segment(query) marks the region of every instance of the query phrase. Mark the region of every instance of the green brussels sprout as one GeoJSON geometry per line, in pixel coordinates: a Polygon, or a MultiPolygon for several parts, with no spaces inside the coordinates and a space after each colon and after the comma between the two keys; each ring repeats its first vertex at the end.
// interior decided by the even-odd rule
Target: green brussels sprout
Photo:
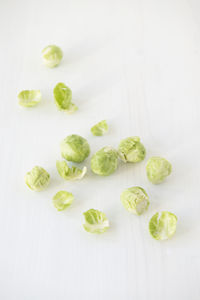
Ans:
{"type": "Polygon", "coordinates": [[[147,194],[143,188],[136,186],[134,187],[132,187],[125,190],[121,193],[121,201],[124,207],[130,212],[137,215],[141,215],[142,213],[148,209],[149,203],[149,198],[147,194]]]}
{"type": "Polygon", "coordinates": [[[41,92],[38,90],[22,90],[18,95],[19,104],[24,107],[32,107],[37,105],[41,100],[41,92]]]}
{"type": "Polygon", "coordinates": [[[162,182],[167,176],[171,174],[172,168],[171,164],[165,159],[160,157],[151,157],[148,161],[146,167],[147,176],[150,182],[151,182],[154,184],[158,184],[162,182]]]}
{"type": "Polygon", "coordinates": [[[42,54],[43,62],[47,67],[51,68],[55,67],[60,64],[61,61],[63,57],[63,55],[62,51],[58,46],[54,45],[49,45],[42,50],[42,54]]]}
{"type": "Polygon", "coordinates": [[[69,161],[75,162],[79,163],[83,161],[89,156],[90,152],[90,147],[86,139],[78,135],[72,134],[74,135],[67,136],[61,143],[61,153],[62,157],[69,161]]]}
{"type": "Polygon", "coordinates": [[[134,137],[129,137],[121,141],[118,148],[118,152],[121,159],[125,162],[130,162],[134,163],[142,161],[145,157],[146,153],[146,151],[143,145],[140,141],[140,138],[136,136],[134,137]]]}
{"type": "Polygon", "coordinates": [[[98,123],[91,128],[91,131],[94,136],[101,136],[105,134],[108,130],[108,126],[106,120],[102,120],[102,121],[98,123]]]}
{"type": "Polygon", "coordinates": [[[84,229],[88,232],[91,233],[95,233],[99,234],[100,233],[104,233],[109,227],[109,222],[106,216],[103,212],[93,209],[91,209],[82,214],[85,216],[85,224],[83,224],[84,229]]]}
{"type": "Polygon", "coordinates": [[[32,170],[25,175],[25,182],[30,189],[36,191],[40,191],[44,189],[49,185],[50,177],[49,173],[44,169],[42,167],[36,166],[32,169],[32,170]]]}
{"type": "Polygon", "coordinates": [[[83,178],[87,171],[87,168],[85,167],[84,166],[82,170],[77,167],[73,166],[71,168],[67,165],[66,161],[57,161],[56,164],[57,170],[60,176],[66,180],[75,180],[83,178]]]}
{"type": "Polygon", "coordinates": [[[68,87],[63,83],[58,83],[53,90],[55,103],[58,108],[58,109],[63,110],[69,114],[72,113],[78,109],[78,107],[74,104],[71,102],[72,98],[72,92],[70,88],[68,87]]]}
{"type": "Polygon", "coordinates": [[[117,169],[118,163],[118,158],[117,151],[114,149],[110,147],[104,147],[98,151],[92,156],[91,163],[91,168],[94,173],[98,175],[105,176],[107,176],[111,174],[117,169]]]}
{"type": "Polygon", "coordinates": [[[60,191],[58,192],[57,192],[53,198],[53,204],[55,208],[59,211],[62,211],[67,208],[71,205],[74,199],[74,198],[73,194],[66,191],[60,191]]]}
{"type": "Polygon", "coordinates": [[[177,218],[174,214],[166,211],[162,211],[164,212],[157,213],[150,219],[149,226],[149,231],[152,237],[157,240],[165,240],[173,236],[176,230],[177,218]]]}

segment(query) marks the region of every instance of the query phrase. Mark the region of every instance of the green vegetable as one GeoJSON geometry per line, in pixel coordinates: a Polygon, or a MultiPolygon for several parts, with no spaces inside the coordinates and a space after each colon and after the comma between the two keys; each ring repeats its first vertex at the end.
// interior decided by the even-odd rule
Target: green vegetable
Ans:
{"type": "Polygon", "coordinates": [[[25,182],[29,188],[35,191],[40,191],[44,189],[49,185],[50,177],[49,173],[44,169],[42,167],[36,166],[32,169],[32,170],[25,175],[25,182]]]}
{"type": "Polygon", "coordinates": [[[54,97],[55,103],[58,108],[58,109],[63,110],[68,113],[72,113],[78,109],[78,107],[74,104],[71,102],[72,98],[72,92],[69,87],[68,87],[63,83],[58,83],[55,87],[53,93],[54,93],[54,97]]]}
{"type": "Polygon", "coordinates": [[[77,167],[73,166],[70,168],[65,161],[57,161],[56,165],[57,169],[58,172],[60,176],[66,180],[75,180],[83,178],[87,171],[87,168],[85,167],[84,166],[82,170],[77,167]]]}
{"type": "Polygon", "coordinates": [[[177,218],[174,214],[166,211],[160,213],[156,213],[150,220],[149,225],[149,231],[153,238],[157,240],[165,240],[173,236],[176,230],[177,218]]]}
{"type": "Polygon", "coordinates": [[[50,45],[46,47],[42,50],[42,55],[44,64],[48,67],[52,68],[55,67],[60,64],[61,61],[63,57],[63,55],[62,51],[58,46],[54,45],[50,45]]]}
{"type": "Polygon", "coordinates": [[[136,136],[132,136],[134,137],[129,137],[121,141],[118,148],[118,152],[121,159],[125,162],[130,162],[134,163],[142,161],[145,157],[146,151],[142,143],[140,142],[140,138],[136,136]]]}
{"type": "Polygon", "coordinates": [[[18,95],[19,104],[24,107],[32,107],[37,105],[41,100],[41,92],[38,90],[22,90],[18,95]]]}
{"type": "Polygon", "coordinates": [[[101,136],[105,134],[108,130],[108,126],[106,120],[104,120],[100,122],[95,125],[91,128],[91,131],[94,136],[101,136]]]}
{"type": "Polygon", "coordinates": [[[60,191],[58,192],[57,192],[53,198],[53,204],[55,208],[59,211],[61,211],[69,207],[72,203],[74,199],[74,198],[73,194],[66,191],[60,191]]]}
{"type": "Polygon", "coordinates": [[[117,169],[118,163],[118,158],[117,151],[114,149],[110,147],[105,147],[95,153],[92,157],[91,162],[91,168],[92,170],[95,174],[103,176],[107,176],[111,174],[117,169]]]}
{"type": "Polygon", "coordinates": [[[102,233],[106,231],[109,227],[109,222],[106,216],[103,212],[93,209],[91,209],[82,214],[85,216],[85,224],[83,224],[84,229],[88,232],[93,233],[102,233]]]}
{"type": "Polygon", "coordinates": [[[154,184],[158,184],[162,182],[167,176],[171,174],[172,168],[171,164],[165,159],[160,157],[151,157],[148,161],[146,167],[147,176],[149,180],[150,181],[154,184]]]}
{"type": "Polygon", "coordinates": [[[124,207],[130,212],[134,214],[140,215],[145,211],[146,211],[149,205],[149,198],[147,194],[143,188],[136,186],[137,187],[132,187],[125,190],[121,193],[121,201],[124,207]]]}
{"type": "Polygon", "coordinates": [[[89,156],[90,152],[90,147],[86,139],[78,135],[72,134],[74,135],[67,136],[61,143],[61,153],[62,157],[69,161],[75,162],[79,163],[83,161],[89,156]]]}

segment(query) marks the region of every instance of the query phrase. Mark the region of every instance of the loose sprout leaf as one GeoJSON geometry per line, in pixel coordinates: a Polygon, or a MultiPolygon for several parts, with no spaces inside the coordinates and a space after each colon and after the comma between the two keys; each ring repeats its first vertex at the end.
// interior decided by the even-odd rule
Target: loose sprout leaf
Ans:
{"type": "Polygon", "coordinates": [[[57,192],[53,198],[53,204],[55,208],[59,211],[61,211],[69,207],[72,203],[74,199],[74,198],[73,194],[66,191],[60,191],[58,192],[57,192]]]}
{"type": "Polygon", "coordinates": [[[147,194],[143,188],[136,186],[137,187],[132,187],[125,190],[121,193],[121,201],[126,210],[127,210],[132,213],[137,215],[141,215],[142,213],[148,209],[149,203],[149,198],[147,194]]]}
{"type": "Polygon", "coordinates": [[[177,217],[172,213],[170,212],[164,211],[160,213],[156,213],[150,220],[149,225],[149,231],[152,237],[157,240],[165,240],[171,237],[175,234],[177,221],[177,217]]]}
{"type": "Polygon", "coordinates": [[[165,178],[171,174],[172,168],[171,164],[164,158],[160,157],[151,157],[148,161],[146,167],[147,176],[150,182],[151,182],[154,184],[158,184],[162,182],[165,178]]]}
{"type": "Polygon", "coordinates": [[[67,114],[71,114],[78,110],[78,107],[73,103],[71,103],[68,108],[68,109],[65,110],[67,114]]]}
{"type": "Polygon", "coordinates": [[[25,182],[29,188],[35,191],[39,191],[43,190],[49,185],[50,177],[49,173],[44,169],[42,167],[36,166],[32,169],[32,170],[25,175],[25,182]]]}
{"type": "Polygon", "coordinates": [[[57,161],[56,165],[57,169],[58,172],[60,176],[66,180],[77,180],[83,178],[87,171],[87,168],[85,167],[84,166],[82,170],[77,167],[73,166],[70,168],[65,161],[57,161]]]}
{"type": "Polygon", "coordinates": [[[54,45],[49,45],[42,50],[42,54],[43,62],[47,67],[52,68],[57,66],[61,61],[63,57],[63,55],[62,51],[58,46],[54,45]]]}
{"type": "Polygon", "coordinates": [[[108,126],[106,120],[102,120],[91,128],[91,131],[94,136],[101,136],[105,134],[108,130],[108,126]]]}
{"type": "Polygon", "coordinates": [[[134,163],[142,161],[145,157],[146,153],[146,151],[143,145],[140,141],[140,138],[136,136],[132,136],[134,137],[129,137],[121,141],[118,148],[118,154],[122,161],[126,162],[130,162],[134,163]]]}
{"type": "Polygon", "coordinates": [[[91,209],[82,214],[85,216],[85,224],[83,224],[84,229],[88,232],[91,233],[97,233],[97,234],[105,232],[109,227],[109,222],[105,214],[103,212],[93,209],[91,209]]]}
{"type": "Polygon", "coordinates": [[[61,110],[66,110],[70,109],[72,96],[72,92],[70,88],[68,87],[63,83],[58,83],[55,87],[53,92],[54,94],[54,98],[56,106],[61,110]]]}
{"type": "Polygon", "coordinates": [[[98,151],[92,156],[91,163],[91,168],[92,170],[95,174],[103,176],[107,176],[113,173],[117,169],[118,163],[118,155],[116,150],[111,147],[104,147],[98,151]]]}
{"type": "Polygon", "coordinates": [[[73,135],[68,136],[62,141],[60,146],[61,150],[61,153],[62,157],[69,161],[79,163],[83,161],[89,156],[90,152],[90,147],[86,139],[78,135],[73,134],[73,135]]]}
{"type": "Polygon", "coordinates": [[[37,105],[41,100],[42,96],[41,97],[41,92],[38,90],[22,90],[18,95],[19,104],[24,107],[32,107],[37,105]]]}

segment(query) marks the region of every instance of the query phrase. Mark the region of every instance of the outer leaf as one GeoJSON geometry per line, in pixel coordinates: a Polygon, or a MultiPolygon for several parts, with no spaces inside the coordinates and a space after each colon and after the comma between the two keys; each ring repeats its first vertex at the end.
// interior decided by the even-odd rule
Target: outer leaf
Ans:
{"type": "Polygon", "coordinates": [[[18,95],[19,104],[24,107],[32,107],[37,105],[41,100],[42,96],[41,97],[41,92],[38,90],[22,90],[18,95]]]}
{"type": "Polygon", "coordinates": [[[83,178],[87,171],[87,168],[85,167],[84,166],[82,170],[77,167],[73,166],[71,168],[67,165],[66,161],[57,161],[56,165],[58,172],[62,178],[64,178],[66,180],[77,180],[83,178]]]}
{"type": "Polygon", "coordinates": [[[108,130],[108,126],[106,120],[104,120],[100,122],[95,125],[91,128],[91,131],[94,136],[101,136],[105,134],[108,130]]]}
{"type": "Polygon", "coordinates": [[[72,92],[69,87],[68,87],[63,83],[58,83],[55,87],[53,92],[54,94],[55,103],[57,107],[61,110],[69,110],[71,105],[72,93],[72,92]]]}
{"type": "Polygon", "coordinates": [[[106,216],[103,212],[93,209],[91,209],[82,214],[85,216],[85,224],[83,224],[84,229],[88,232],[93,233],[102,233],[106,231],[109,227],[109,222],[106,216]]]}
{"type": "Polygon", "coordinates": [[[53,198],[53,204],[55,208],[59,211],[61,211],[69,207],[72,203],[74,199],[74,198],[73,194],[66,191],[60,191],[58,192],[57,192],[53,198]]]}

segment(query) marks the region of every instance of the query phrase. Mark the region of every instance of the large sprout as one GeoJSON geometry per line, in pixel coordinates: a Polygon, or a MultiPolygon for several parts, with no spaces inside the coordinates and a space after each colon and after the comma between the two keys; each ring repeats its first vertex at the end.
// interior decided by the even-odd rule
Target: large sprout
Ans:
{"type": "Polygon", "coordinates": [[[51,68],[55,67],[60,64],[61,61],[63,57],[63,55],[62,51],[58,46],[54,45],[49,45],[42,50],[42,54],[43,62],[47,67],[51,68]]]}
{"type": "Polygon", "coordinates": [[[162,212],[158,213],[157,213],[150,219],[149,226],[149,231],[152,237],[157,240],[165,240],[173,236],[176,230],[177,218],[173,213],[165,211],[162,212]]]}
{"type": "Polygon", "coordinates": [[[172,168],[171,164],[165,158],[159,157],[151,157],[148,161],[146,167],[147,176],[150,182],[151,182],[154,184],[158,184],[162,182],[165,178],[171,174],[172,168]]]}
{"type": "Polygon", "coordinates": [[[118,163],[118,158],[117,151],[114,149],[110,147],[105,147],[95,153],[92,157],[91,162],[91,168],[92,170],[95,174],[103,176],[107,176],[111,174],[117,169],[118,163]]]}
{"type": "Polygon", "coordinates": [[[144,147],[142,143],[140,142],[140,138],[136,136],[132,136],[134,137],[129,137],[122,140],[119,145],[118,150],[119,155],[121,159],[125,162],[130,162],[134,163],[142,161],[145,157],[146,152],[144,147]]]}
{"type": "Polygon", "coordinates": [[[79,163],[83,161],[89,156],[90,152],[90,147],[86,139],[78,135],[73,134],[73,135],[68,136],[62,141],[60,146],[61,148],[61,153],[62,157],[69,161],[75,162],[79,163]]]}
{"type": "Polygon", "coordinates": [[[49,173],[46,170],[41,167],[37,166],[35,166],[32,170],[25,175],[25,182],[30,189],[35,191],[39,191],[43,190],[49,185],[50,177],[49,173]]]}
{"type": "Polygon", "coordinates": [[[141,215],[144,211],[146,211],[149,205],[149,198],[146,192],[143,188],[136,186],[134,187],[132,187],[125,190],[121,193],[121,201],[124,207],[130,212],[137,215],[141,215]]]}

